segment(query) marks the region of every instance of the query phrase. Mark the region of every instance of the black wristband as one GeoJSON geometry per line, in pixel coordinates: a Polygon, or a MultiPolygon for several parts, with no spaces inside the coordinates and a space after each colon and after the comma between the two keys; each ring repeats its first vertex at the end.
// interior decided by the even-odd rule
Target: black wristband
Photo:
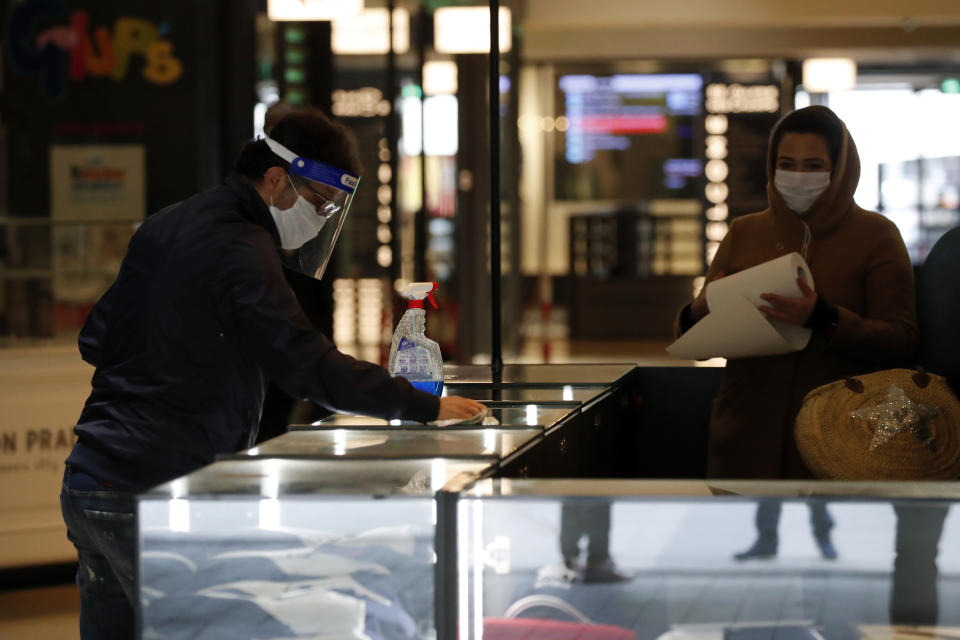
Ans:
{"type": "Polygon", "coordinates": [[[839,321],[839,309],[835,306],[828,303],[819,295],[814,307],[809,317],[803,326],[816,331],[825,331],[835,326],[839,321]]]}
{"type": "Polygon", "coordinates": [[[681,309],[680,318],[680,324],[681,332],[685,333],[688,330],[696,323],[693,318],[691,308],[692,302],[681,309]]]}

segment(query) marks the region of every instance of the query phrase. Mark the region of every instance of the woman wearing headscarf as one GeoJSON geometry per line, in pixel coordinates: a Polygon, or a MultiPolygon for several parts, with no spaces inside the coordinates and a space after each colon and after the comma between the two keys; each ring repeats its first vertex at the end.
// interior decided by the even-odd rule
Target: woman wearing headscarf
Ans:
{"type": "MultiPolygon", "coordinates": [[[[706,283],[793,252],[801,254],[810,268],[817,290],[813,291],[798,277],[802,298],[764,294],[767,305],[760,309],[768,318],[813,329],[811,339],[803,350],[789,354],[728,360],[713,407],[709,431],[708,478],[799,479],[811,477],[798,452],[793,433],[795,418],[805,395],[814,388],[839,378],[909,363],[917,343],[913,271],[907,251],[895,224],[880,214],[862,209],[853,201],[861,170],[857,149],[844,123],[828,107],[812,106],[789,113],[775,127],[771,135],[767,161],[769,207],[763,211],[734,219],[707,272],[706,283]]],[[[779,503],[761,504],[757,514],[760,537],[754,547],[737,558],[772,556],[776,553],[779,503]]],[[[823,504],[812,510],[815,535],[825,557],[836,557],[828,536],[832,524],[823,504]]],[[[675,333],[681,334],[709,312],[703,292],[679,314],[675,333]]]]}

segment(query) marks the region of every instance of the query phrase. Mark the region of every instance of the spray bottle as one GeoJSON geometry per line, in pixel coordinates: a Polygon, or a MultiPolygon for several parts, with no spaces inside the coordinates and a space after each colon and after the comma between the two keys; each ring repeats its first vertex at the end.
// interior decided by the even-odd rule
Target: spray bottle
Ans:
{"type": "Polygon", "coordinates": [[[409,300],[408,307],[397,326],[393,336],[387,368],[391,375],[405,377],[415,388],[440,396],[443,385],[443,362],[439,346],[436,342],[425,336],[425,321],[424,298],[428,298],[434,309],[438,308],[432,292],[437,289],[437,284],[433,282],[411,283],[401,294],[409,300]]]}

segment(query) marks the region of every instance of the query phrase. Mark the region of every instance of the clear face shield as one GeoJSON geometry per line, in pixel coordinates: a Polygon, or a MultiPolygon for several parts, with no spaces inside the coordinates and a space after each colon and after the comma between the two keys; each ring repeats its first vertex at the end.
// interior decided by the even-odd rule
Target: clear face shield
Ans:
{"type": "Polygon", "coordinates": [[[274,153],[290,163],[290,174],[300,179],[313,194],[310,202],[298,191],[298,202],[288,210],[280,210],[271,205],[271,212],[277,225],[281,239],[280,258],[286,267],[317,279],[321,278],[332,253],[349,210],[356,188],[359,183],[359,177],[320,162],[300,157],[282,145],[266,136],[265,141],[274,153]]]}

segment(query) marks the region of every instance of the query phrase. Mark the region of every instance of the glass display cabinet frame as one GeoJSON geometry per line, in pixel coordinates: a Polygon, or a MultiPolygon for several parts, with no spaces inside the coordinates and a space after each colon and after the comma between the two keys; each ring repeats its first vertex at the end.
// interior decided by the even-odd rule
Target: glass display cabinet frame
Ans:
{"type": "Polygon", "coordinates": [[[904,636],[951,637],[960,629],[960,610],[950,605],[960,594],[960,546],[948,544],[960,531],[960,500],[960,483],[725,481],[516,480],[500,478],[446,488],[437,494],[438,512],[448,528],[438,543],[440,557],[448,559],[437,584],[449,600],[437,622],[440,639],[537,637],[535,631],[557,633],[559,637],[659,638],[666,640],[721,638],[887,638],[904,636]],[[780,554],[760,560],[739,557],[754,539],[754,505],[774,504],[783,509],[785,523],[780,525],[780,554]],[[834,537],[840,558],[821,557],[810,539],[816,528],[813,510],[828,507],[834,513],[834,537]],[[590,567],[596,536],[610,563],[590,567]],[[569,559],[564,548],[572,539],[576,555],[569,559]]]}
{"type": "Polygon", "coordinates": [[[345,638],[367,640],[371,633],[383,638],[397,632],[424,638],[433,634],[436,605],[436,492],[451,481],[461,485],[490,473],[489,460],[431,458],[377,461],[256,459],[219,461],[138,496],[138,580],[140,637],[345,638]]]}
{"type": "MultiPolygon", "coordinates": [[[[454,493],[481,480],[501,475],[577,475],[584,470],[581,459],[602,436],[605,429],[613,427],[630,400],[629,384],[637,375],[633,365],[537,366],[508,366],[499,382],[494,382],[488,367],[453,367],[451,373],[453,389],[530,394],[522,398],[488,402],[495,415],[511,415],[498,426],[462,425],[440,428],[430,425],[395,425],[382,420],[340,415],[319,424],[291,426],[291,439],[311,437],[310,431],[320,434],[354,433],[380,436],[407,433],[417,441],[447,437],[462,438],[482,432],[532,438],[489,456],[432,456],[450,451],[425,444],[423,451],[398,449],[395,456],[353,454],[327,456],[308,446],[283,451],[283,442],[260,444],[264,451],[247,451],[211,465],[140,496],[141,573],[146,629],[155,635],[164,622],[187,620],[189,612],[197,613],[197,603],[168,603],[166,617],[156,615],[159,593],[199,594],[191,585],[159,584],[157,570],[143,570],[149,562],[167,561],[188,532],[215,535],[205,543],[221,550],[227,546],[259,556],[268,551],[262,544],[279,526],[322,510],[333,523],[344,509],[375,513],[386,505],[419,504],[421,526],[430,521],[431,533],[420,527],[420,546],[430,547],[430,585],[438,585],[442,573],[458,564],[447,543],[456,524],[456,506],[446,515],[447,502],[434,497],[454,493]],[[300,468],[286,481],[263,472],[271,468],[300,468]],[[442,482],[432,480],[438,467],[449,470],[463,467],[464,473],[443,473],[442,482]],[[400,479],[387,473],[390,467],[410,468],[400,479]],[[215,542],[219,531],[230,531],[230,542],[215,542]],[[227,521],[213,513],[226,510],[227,521]],[[564,399],[573,388],[575,400],[564,399]],[[261,519],[271,526],[259,527],[261,519]],[[185,520],[197,525],[184,527],[185,520]]],[[[215,589],[216,598],[240,600],[262,620],[263,612],[253,606],[314,591],[321,593],[325,587],[295,579],[294,592],[248,593],[236,585],[215,589]]],[[[445,589],[434,589],[430,616],[420,615],[416,624],[416,637],[431,637],[451,606],[456,606],[445,589]]],[[[263,637],[310,637],[310,625],[295,617],[300,627],[257,628],[263,637]]],[[[227,570],[257,581],[256,570],[216,565],[202,571],[227,570]]],[[[207,560],[200,551],[186,563],[199,566],[207,560]]],[[[209,583],[198,601],[209,604],[209,583]]],[[[230,609],[218,600],[221,613],[230,609]]],[[[316,540],[317,536],[309,532],[305,539],[316,540]]],[[[377,598],[367,603],[376,610],[377,598]]],[[[215,615],[201,609],[201,617],[215,615]]],[[[421,581],[426,579],[420,564],[421,581]]]]}

